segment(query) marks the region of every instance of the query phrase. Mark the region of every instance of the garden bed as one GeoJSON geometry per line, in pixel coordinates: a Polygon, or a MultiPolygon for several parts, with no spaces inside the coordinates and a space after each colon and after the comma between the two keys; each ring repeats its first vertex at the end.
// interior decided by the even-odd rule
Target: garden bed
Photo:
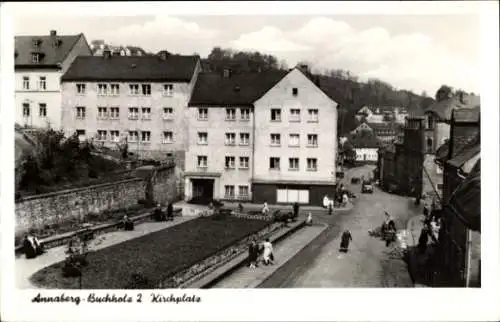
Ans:
{"type": "MultiPolygon", "coordinates": [[[[137,287],[132,280],[134,275],[143,288],[152,288],[176,274],[194,265],[227,248],[250,235],[262,230],[270,224],[268,221],[243,219],[228,217],[224,220],[214,220],[210,217],[200,218],[118,244],[90,253],[87,257],[89,264],[83,271],[83,280],[82,284],[84,289],[114,289],[133,288],[137,287]]],[[[62,278],[62,271],[63,261],[42,269],[29,278],[34,285],[45,288],[78,289],[79,285],[78,278],[62,278]]]]}

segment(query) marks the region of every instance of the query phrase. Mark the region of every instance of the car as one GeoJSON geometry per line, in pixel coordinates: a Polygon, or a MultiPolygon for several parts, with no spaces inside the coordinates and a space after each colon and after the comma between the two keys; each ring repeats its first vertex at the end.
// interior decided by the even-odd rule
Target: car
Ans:
{"type": "Polygon", "coordinates": [[[373,187],[372,182],[364,181],[361,188],[361,192],[364,193],[373,193],[373,187]]]}
{"type": "Polygon", "coordinates": [[[352,177],[351,180],[351,184],[357,184],[361,181],[359,177],[352,177]]]}

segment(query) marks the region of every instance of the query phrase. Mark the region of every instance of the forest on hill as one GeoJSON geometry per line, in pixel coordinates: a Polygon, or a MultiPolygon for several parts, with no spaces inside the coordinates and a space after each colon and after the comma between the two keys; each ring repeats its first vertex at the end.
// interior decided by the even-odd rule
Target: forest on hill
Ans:
{"type": "MultiPolygon", "coordinates": [[[[417,115],[422,113],[435,100],[424,93],[417,94],[407,90],[400,90],[379,79],[371,79],[365,82],[360,81],[358,77],[347,70],[337,69],[326,69],[320,72],[311,72],[309,76],[318,81],[321,88],[340,104],[338,129],[340,134],[344,134],[354,128],[357,124],[354,115],[363,105],[376,106],[393,106],[402,107],[417,115]]],[[[204,71],[221,72],[228,67],[234,73],[254,72],[277,69],[286,70],[290,68],[284,61],[272,55],[255,52],[236,51],[219,47],[214,47],[209,55],[202,59],[202,66],[204,71]]],[[[299,64],[310,65],[305,62],[299,64]]],[[[308,66],[310,70],[315,66],[308,66]]]]}

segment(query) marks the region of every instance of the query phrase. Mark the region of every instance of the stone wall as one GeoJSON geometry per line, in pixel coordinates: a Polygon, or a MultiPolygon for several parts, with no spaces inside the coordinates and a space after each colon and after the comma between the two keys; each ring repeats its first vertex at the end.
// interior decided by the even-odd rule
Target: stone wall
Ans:
{"type": "Polygon", "coordinates": [[[30,229],[42,229],[48,225],[63,225],[71,221],[84,221],[89,213],[98,214],[106,210],[110,211],[127,208],[138,204],[139,200],[145,200],[148,192],[154,201],[166,203],[177,199],[176,179],[174,166],[164,166],[150,170],[154,177],[139,177],[79,188],[32,196],[22,198],[16,201],[16,236],[22,235],[30,229]]]}

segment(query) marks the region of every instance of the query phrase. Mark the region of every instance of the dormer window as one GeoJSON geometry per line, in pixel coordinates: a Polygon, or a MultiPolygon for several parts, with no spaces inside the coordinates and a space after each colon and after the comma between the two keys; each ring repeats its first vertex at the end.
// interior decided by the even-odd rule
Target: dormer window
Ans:
{"type": "Polygon", "coordinates": [[[33,46],[34,47],[38,48],[40,46],[41,42],[42,41],[38,39],[34,39],[32,42],[33,46]]]}
{"type": "Polygon", "coordinates": [[[38,53],[32,53],[32,62],[35,63],[39,63],[40,61],[40,54],[38,53]]]}

